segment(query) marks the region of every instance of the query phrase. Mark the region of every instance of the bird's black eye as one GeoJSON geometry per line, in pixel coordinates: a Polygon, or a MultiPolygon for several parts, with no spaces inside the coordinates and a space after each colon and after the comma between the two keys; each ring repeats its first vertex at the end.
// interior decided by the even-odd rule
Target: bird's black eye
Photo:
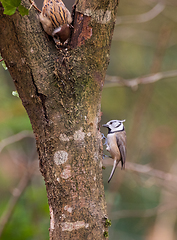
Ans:
{"type": "Polygon", "coordinates": [[[111,125],[113,122],[110,122],[111,125]]]}

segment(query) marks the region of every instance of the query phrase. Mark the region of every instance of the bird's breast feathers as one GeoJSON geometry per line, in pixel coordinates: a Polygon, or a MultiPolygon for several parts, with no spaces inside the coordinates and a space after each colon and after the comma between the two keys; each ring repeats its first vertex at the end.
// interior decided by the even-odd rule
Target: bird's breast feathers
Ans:
{"type": "Polygon", "coordinates": [[[116,135],[115,133],[111,133],[113,134],[108,134],[107,137],[107,144],[108,142],[106,150],[110,152],[112,158],[115,159],[120,159],[120,152],[117,144],[116,135]]]}

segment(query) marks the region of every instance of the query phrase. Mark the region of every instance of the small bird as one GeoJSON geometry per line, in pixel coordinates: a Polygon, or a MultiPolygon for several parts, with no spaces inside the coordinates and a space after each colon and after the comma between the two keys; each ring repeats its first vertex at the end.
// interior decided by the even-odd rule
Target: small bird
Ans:
{"type": "Polygon", "coordinates": [[[126,134],[123,123],[126,120],[112,120],[103,125],[101,126],[109,128],[108,129],[107,142],[106,146],[107,144],[106,150],[110,152],[112,159],[113,157],[114,163],[108,182],[109,183],[112,178],[118,164],[121,161],[122,168],[125,168],[126,152],[126,134]]]}
{"type": "Polygon", "coordinates": [[[72,19],[70,11],[65,7],[64,3],[60,0],[44,0],[43,4],[42,11],[39,16],[41,22],[45,32],[54,38],[55,42],[59,39],[61,43],[64,43],[70,36],[71,28],[70,30],[70,25],[72,21],[72,19]]]}

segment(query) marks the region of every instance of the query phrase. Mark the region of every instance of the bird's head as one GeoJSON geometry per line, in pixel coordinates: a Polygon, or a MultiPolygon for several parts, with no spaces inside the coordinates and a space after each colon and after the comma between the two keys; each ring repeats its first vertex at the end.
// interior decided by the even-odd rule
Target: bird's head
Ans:
{"type": "Polygon", "coordinates": [[[123,121],[124,122],[126,121],[124,120],[112,120],[108,122],[107,123],[102,125],[103,127],[107,127],[110,134],[111,133],[117,132],[119,131],[123,131],[124,129],[123,121]]]}

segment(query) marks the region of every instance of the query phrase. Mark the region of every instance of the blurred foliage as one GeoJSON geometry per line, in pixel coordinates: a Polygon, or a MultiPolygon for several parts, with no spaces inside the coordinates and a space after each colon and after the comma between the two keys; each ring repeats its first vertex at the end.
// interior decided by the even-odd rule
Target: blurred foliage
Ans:
{"type": "MultiPolygon", "coordinates": [[[[177,176],[176,156],[177,128],[176,122],[177,118],[176,98],[177,90],[177,77],[173,78],[164,79],[149,85],[140,85],[136,91],[126,87],[104,88],[102,96],[102,124],[112,119],[126,119],[125,125],[127,133],[127,162],[136,163],[141,166],[148,165],[153,168],[177,176]]],[[[107,160],[110,162],[103,171],[104,184],[109,216],[112,224],[108,231],[111,240],[121,239],[126,240],[175,240],[177,233],[177,222],[176,213],[177,209],[176,198],[177,189],[176,182],[163,180],[137,171],[133,171],[128,168],[121,172],[119,167],[108,186],[107,182],[111,169],[111,160],[107,160]]],[[[176,15],[177,7],[177,0],[168,0],[163,11],[149,22],[127,24],[123,22],[115,27],[108,70],[107,75],[120,76],[126,79],[130,79],[152,73],[177,69],[177,19],[176,15]],[[160,52],[161,43],[166,37],[166,29],[171,32],[164,49],[160,52]]],[[[12,217],[3,234],[2,239],[48,239],[49,215],[45,187],[40,173],[32,181],[18,203],[12,217]]],[[[7,206],[7,202],[22,175],[25,166],[28,162],[29,155],[34,149],[34,142],[26,139],[5,148],[1,153],[0,170],[0,195],[0,214],[7,206]]],[[[12,96],[12,93],[15,89],[9,73],[0,66],[0,140],[4,139],[23,130],[31,130],[30,122],[19,98],[12,96]]],[[[120,2],[117,16],[138,15],[150,11],[158,2],[154,0],[146,1],[139,0],[133,1],[125,0],[120,2]]],[[[100,129],[106,135],[106,129],[100,129]]]]}
{"type": "Polygon", "coordinates": [[[24,129],[32,130],[27,114],[21,103],[21,102],[20,98],[18,98],[12,95],[12,90],[16,90],[10,75],[8,71],[5,71],[1,64],[0,65],[0,80],[1,84],[0,93],[0,102],[1,100],[0,109],[0,140],[19,132],[24,129]]]}
{"type": "MultiPolygon", "coordinates": [[[[43,182],[40,180],[38,180],[40,186],[37,186],[34,184],[28,187],[26,191],[21,198],[16,207],[11,219],[8,224],[3,234],[1,239],[5,239],[22,240],[26,239],[31,240],[45,240],[49,239],[49,234],[48,230],[49,224],[49,216],[47,200],[43,182]]],[[[2,203],[3,206],[6,207],[6,203],[2,203]]]]}
{"type": "Polygon", "coordinates": [[[21,5],[21,0],[1,0],[4,10],[4,12],[3,13],[7,15],[13,15],[16,11],[17,7],[19,11],[19,13],[23,16],[28,15],[29,11],[29,10],[25,8],[25,7],[21,5]]]}

